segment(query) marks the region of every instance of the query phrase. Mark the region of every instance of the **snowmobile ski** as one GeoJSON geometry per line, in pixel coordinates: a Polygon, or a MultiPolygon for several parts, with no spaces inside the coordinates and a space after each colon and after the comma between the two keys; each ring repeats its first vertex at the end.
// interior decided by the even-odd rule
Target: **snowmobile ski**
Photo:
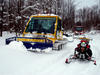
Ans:
{"type": "Polygon", "coordinates": [[[84,62],[85,61],[91,61],[95,64],[93,65],[97,65],[96,62],[97,61],[92,58],[94,58],[93,56],[90,60],[86,59],[81,59],[77,58],[73,55],[72,55],[68,58],[66,58],[65,62],[66,64],[70,64],[71,62],[80,61],[84,62]]]}

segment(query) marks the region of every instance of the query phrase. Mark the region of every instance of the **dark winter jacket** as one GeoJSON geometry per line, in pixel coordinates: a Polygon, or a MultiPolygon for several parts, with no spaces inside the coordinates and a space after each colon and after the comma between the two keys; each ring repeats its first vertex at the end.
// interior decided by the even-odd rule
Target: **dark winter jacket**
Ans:
{"type": "Polygon", "coordinates": [[[82,47],[79,47],[75,48],[74,56],[75,55],[79,58],[83,58],[87,59],[88,57],[92,57],[92,52],[90,48],[85,47],[85,49],[82,53],[81,48],[82,47]]]}

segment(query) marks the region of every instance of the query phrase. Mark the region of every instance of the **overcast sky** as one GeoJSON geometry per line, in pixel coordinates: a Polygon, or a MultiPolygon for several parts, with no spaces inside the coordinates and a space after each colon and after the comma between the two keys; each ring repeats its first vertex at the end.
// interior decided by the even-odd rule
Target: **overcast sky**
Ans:
{"type": "Polygon", "coordinates": [[[79,9],[85,7],[92,7],[94,5],[99,3],[99,0],[75,0],[75,4],[77,4],[77,7],[75,8],[79,9]]]}

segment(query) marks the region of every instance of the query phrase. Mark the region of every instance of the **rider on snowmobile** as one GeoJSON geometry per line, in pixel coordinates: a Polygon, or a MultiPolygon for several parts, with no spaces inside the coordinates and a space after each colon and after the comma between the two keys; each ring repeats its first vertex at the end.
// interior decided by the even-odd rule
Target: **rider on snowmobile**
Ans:
{"type": "Polygon", "coordinates": [[[81,40],[81,43],[77,45],[76,49],[75,47],[74,58],[84,59],[91,60],[92,54],[92,50],[91,52],[90,46],[87,41],[83,40],[81,40]]]}

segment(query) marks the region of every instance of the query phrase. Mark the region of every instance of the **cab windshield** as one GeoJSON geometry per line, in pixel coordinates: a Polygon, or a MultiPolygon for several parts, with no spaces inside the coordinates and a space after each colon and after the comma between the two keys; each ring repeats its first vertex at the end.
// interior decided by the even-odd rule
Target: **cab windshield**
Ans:
{"type": "Polygon", "coordinates": [[[82,31],[84,29],[81,27],[76,27],[76,31],[82,31]]]}
{"type": "Polygon", "coordinates": [[[55,27],[56,19],[57,18],[47,18],[43,17],[43,18],[36,17],[32,17],[29,23],[28,24],[27,28],[26,28],[25,32],[34,32],[34,31],[38,33],[46,33],[44,34],[48,33],[52,33],[53,35],[54,31],[55,28],[53,27],[55,27]]]}

